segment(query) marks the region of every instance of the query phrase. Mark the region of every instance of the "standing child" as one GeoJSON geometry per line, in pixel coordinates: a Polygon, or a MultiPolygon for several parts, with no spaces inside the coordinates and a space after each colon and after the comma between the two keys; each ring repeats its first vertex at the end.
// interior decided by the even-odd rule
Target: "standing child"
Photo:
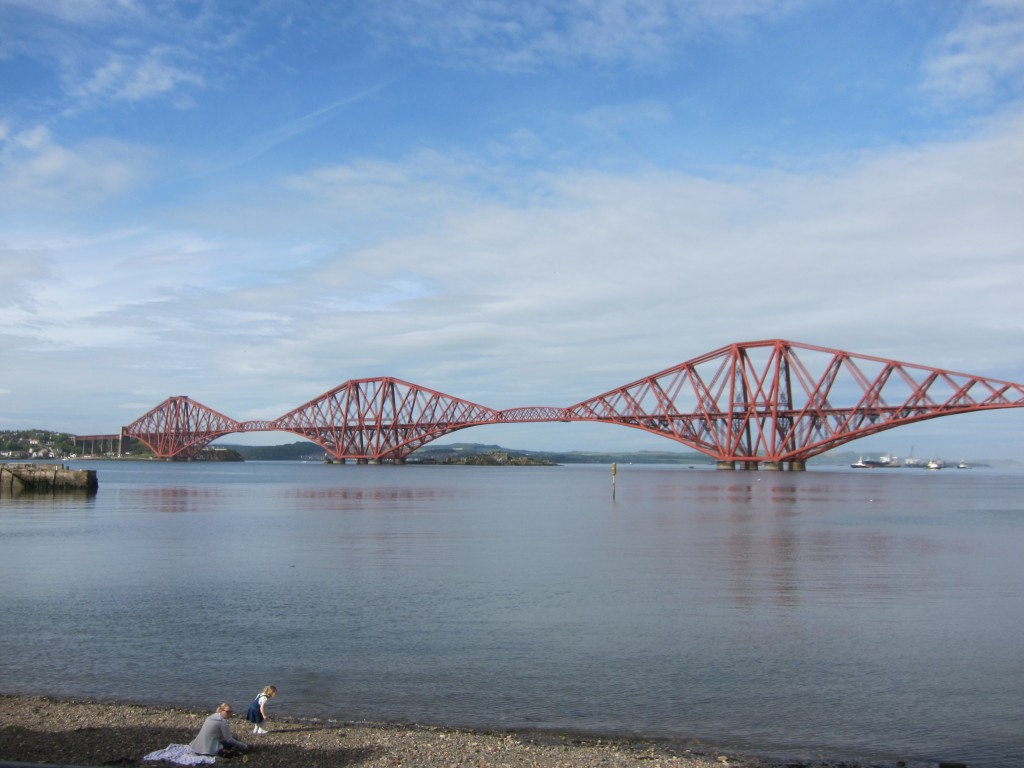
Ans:
{"type": "Polygon", "coordinates": [[[276,696],[277,690],[275,685],[268,685],[263,690],[249,705],[246,715],[246,719],[254,724],[253,732],[257,734],[264,734],[268,732],[261,725],[266,719],[265,705],[268,699],[276,696]]]}

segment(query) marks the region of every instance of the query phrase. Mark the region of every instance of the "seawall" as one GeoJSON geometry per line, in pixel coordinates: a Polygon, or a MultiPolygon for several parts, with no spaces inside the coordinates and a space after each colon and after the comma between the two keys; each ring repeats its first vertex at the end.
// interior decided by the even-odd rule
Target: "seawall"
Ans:
{"type": "Polygon", "coordinates": [[[0,464],[0,495],[15,495],[25,492],[57,492],[70,491],[95,493],[98,487],[98,480],[95,470],[74,470],[59,464],[46,464],[19,463],[15,464],[0,464]]]}

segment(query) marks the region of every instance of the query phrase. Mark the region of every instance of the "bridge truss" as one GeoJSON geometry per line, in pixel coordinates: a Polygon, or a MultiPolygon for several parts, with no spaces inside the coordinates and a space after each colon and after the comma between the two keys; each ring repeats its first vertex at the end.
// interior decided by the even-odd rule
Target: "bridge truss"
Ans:
{"type": "Polygon", "coordinates": [[[498,411],[390,377],[349,381],[275,420],[273,428],[294,433],[315,442],[336,459],[351,459],[377,462],[402,460],[420,446],[457,430],[499,421],[498,411]]]}
{"type": "Polygon", "coordinates": [[[190,399],[186,396],[172,396],[123,429],[121,435],[137,439],[146,444],[157,457],[168,459],[193,459],[213,440],[231,433],[247,431],[245,425],[190,399]]]}
{"type": "Polygon", "coordinates": [[[390,377],[350,380],[274,420],[238,422],[186,397],[171,397],[123,430],[123,434],[143,441],[161,458],[192,459],[210,442],[229,433],[270,430],[292,432],[321,446],[332,459],[366,462],[401,462],[417,448],[454,431],[488,424],[561,421],[609,423],[644,430],[686,445],[715,459],[720,468],[755,467],[802,469],[806,460],[837,446],[887,429],[942,416],[986,410],[1024,407],[1024,385],[777,339],[733,344],[568,407],[536,406],[497,410],[390,377]]]}
{"type": "Polygon", "coordinates": [[[769,340],[733,344],[567,408],[571,419],[619,424],[665,436],[715,458],[721,464],[766,462],[773,465],[789,462],[798,464],[842,444],[898,426],[952,414],[1024,406],[1024,385],[782,340],[769,340]]]}

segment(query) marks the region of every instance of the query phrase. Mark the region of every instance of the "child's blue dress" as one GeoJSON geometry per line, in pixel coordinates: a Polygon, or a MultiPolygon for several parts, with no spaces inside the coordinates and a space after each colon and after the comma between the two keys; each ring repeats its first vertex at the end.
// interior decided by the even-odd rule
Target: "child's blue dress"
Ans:
{"type": "Polygon", "coordinates": [[[258,724],[265,720],[261,712],[261,706],[268,698],[267,694],[261,693],[251,702],[246,713],[246,719],[250,722],[258,724]]]}

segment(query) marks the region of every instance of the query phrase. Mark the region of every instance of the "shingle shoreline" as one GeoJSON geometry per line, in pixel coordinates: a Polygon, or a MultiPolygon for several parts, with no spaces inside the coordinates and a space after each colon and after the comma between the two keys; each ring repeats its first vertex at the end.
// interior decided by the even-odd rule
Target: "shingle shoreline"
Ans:
{"type": "MultiPolygon", "coordinates": [[[[679,741],[630,738],[604,738],[552,732],[485,732],[427,726],[323,723],[318,721],[270,719],[267,735],[254,735],[245,719],[232,719],[233,735],[251,747],[243,757],[216,760],[218,764],[235,763],[250,768],[336,767],[393,768],[400,766],[427,768],[604,768],[778,768],[782,766],[826,766],[830,768],[858,768],[857,764],[840,761],[779,761],[711,750],[705,752],[679,741]]],[[[169,763],[140,761],[144,755],[171,745],[191,742],[209,713],[166,707],[44,697],[0,695],[0,767],[27,763],[66,766],[161,766],[169,763]]]]}

